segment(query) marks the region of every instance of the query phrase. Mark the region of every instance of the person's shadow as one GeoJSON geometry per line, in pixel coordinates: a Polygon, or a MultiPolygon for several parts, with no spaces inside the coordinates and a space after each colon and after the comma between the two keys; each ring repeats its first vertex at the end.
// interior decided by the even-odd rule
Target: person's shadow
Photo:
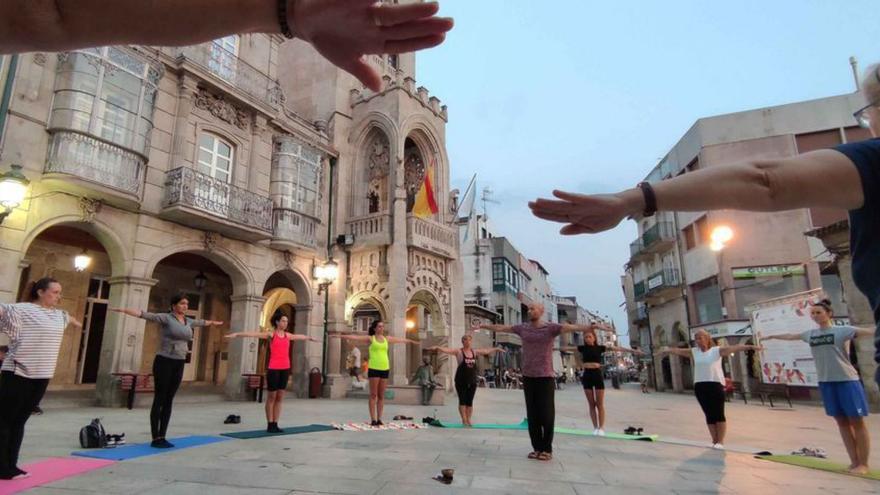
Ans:
{"type": "MultiPolygon", "coordinates": [[[[719,493],[721,489],[721,481],[726,477],[726,455],[724,451],[720,451],[707,449],[707,450],[693,457],[686,459],[673,470],[688,485],[682,489],[698,491],[702,493],[719,493]]],[[[731,487],[725,487],[728,492],[731,487]]]]}

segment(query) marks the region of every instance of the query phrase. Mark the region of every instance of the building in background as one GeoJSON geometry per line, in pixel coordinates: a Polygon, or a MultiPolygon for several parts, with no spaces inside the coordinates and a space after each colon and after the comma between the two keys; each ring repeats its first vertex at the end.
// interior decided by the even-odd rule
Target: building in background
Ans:
{"type": "MultiPolygon", "coordinates": [[[[833,301],[836,315],[845,318],[849,312],[842,296],[840,269],[828,249],[804,232],[833,227],[846,218],[846,212],[818,208],[769,213],[730,211],[663,213],[638,221],[639,236],[630,246],[630,259],[622,279],[632,344],[643,347],[681,346],[689,344],[695,331],[704,328],[723,343],[751,343],[748,306],[756,302],[821,287],[833,301]],[[721,225],[731,228],[734,237],[719,251],[710,250],[712,231],[721,225]]],[[[743,161],[786,157],[869,137],[854,121],[851,114],[863,104],[856,94],[844,95],[699,119],[645,178],[651,183],[700,169],[743,161]]],[[[655,362],[654,375],[658,389],[679,391],[692,387],[690,360],[671,356],[655,362]]],[[[753,352],[725,361],[725,369],[735,382],[743,382],[747,388],[756,384],[760,377],[753,352]]],[[[808,396],[809,391],[794,387],[792,393],[808,396]]],[[[860,359],[865,374],[869,359],[860,359]]]]}

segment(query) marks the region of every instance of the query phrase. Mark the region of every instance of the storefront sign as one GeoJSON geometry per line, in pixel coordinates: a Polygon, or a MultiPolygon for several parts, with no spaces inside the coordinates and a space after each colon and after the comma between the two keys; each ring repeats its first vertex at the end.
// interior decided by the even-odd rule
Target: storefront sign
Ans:
{"type": "Polygon", "coordinates": [[[752,331],[750,321],[746,320],[731,320],[692,327],[691,332],[692,337],[698,331],[703,330],[709,333],[712,338],[717,338],[735,336],[752,336],[752,331]]]}
{"type": "Polygon", "coordinates": [[[801,264],[792,264],[790,265],[777,265],[771,266],[749,267],[736,268],[732,269],[732,274],[734,279],[747,279],[763,277],[770,277],[794,275],[805,275],[805,267],[801,264]]]}
{"type": "Polygon", "coordinates": [[[647,286],[648,290],[651,290],[660,286],[663,284],[663,278],[662,274],[652,278],[647,281],[647,286]]]}

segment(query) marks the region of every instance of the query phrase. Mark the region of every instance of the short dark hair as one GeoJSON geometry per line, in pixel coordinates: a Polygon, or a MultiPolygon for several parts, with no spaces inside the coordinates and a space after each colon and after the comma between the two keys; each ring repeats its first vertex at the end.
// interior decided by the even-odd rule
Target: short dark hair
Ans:
{"type": "Polygon", "coordinates": [[[0,352],[8,352],[9,349],[7,345],[0,345],[0,352]]]}
{"type": "Polygon", "coordinates": [[[170,302],[171,306],[175,306],[183,300],[187,300],[189,303],[188,299],[189,299],[186,294],[182,293],[177,294],[171,298],[170,302]]]}
{"type": "Polygon", "coordinates": [[[368,329],[368,334],[371,336],[375,335],[376,331],[376,327],[382,322],[381,318],[373,321],[370,325],[368,329]]]}
{"type": "Polygon", "coordinates": [[[39,299],[39,291],[41,290],[46,291],[52,283],[59,283],[57,280],[51,277],[44,277],[40,279],[35,281],[30,284],[27,291],[28,297],[28,301],[31,302],[35,301],[39,299]]]}
{"type": "Polygon", "coordinates": [[[275,311],[270,319],[270,323],[274,329],[275,328],[276,328],[281,318],[287,317],[287,315],[283,313],[280,309],[279,309],[275,311]]]}

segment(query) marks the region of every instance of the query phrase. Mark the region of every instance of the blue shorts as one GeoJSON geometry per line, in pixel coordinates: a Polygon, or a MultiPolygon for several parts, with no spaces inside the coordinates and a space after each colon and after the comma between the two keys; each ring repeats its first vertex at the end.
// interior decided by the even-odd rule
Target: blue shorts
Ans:
{"type": "Polygon", "coordinates": [[[819,386],[825,409],[827,415],[834,417],[861,417],[868,416],[868,407],[865,392],[862,383],[856,379],[851,381],[827,382],[819,382],[819,386]]]}

